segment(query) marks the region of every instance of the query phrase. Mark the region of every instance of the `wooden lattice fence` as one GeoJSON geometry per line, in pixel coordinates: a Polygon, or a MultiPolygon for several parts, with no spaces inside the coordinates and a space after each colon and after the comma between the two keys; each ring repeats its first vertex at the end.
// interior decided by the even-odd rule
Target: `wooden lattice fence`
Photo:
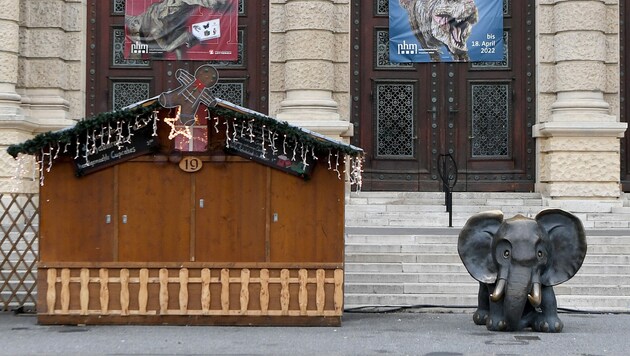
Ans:
{"type": "Polygon", "coordinates": [[[38,258],[39,199],[37,194],[0,194],[0,251],[1,255],[0,274],[0,310],[4,311],[20,309],[27,310],[35,310],[37,297],[36,281],[37,277],[36,265],[38,258]]]}

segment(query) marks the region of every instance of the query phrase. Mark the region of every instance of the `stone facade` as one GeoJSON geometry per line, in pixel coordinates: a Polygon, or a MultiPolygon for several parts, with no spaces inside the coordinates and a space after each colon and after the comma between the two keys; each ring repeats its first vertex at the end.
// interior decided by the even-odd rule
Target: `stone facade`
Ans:
{"type": "MultiPolygon", "coordinates": [[[[619,93],[619,0],[540,0],[536,2],[537,76],[537,123],[532,129],[537,141],[537,188],[547,199],[547,204],[572,209],[603,209],[620,204],[620,140],[627,126],[619,121],[620,100],[619,93]]],[[[22,141],[37,132],[63,127],[84,116],[86,0],[0,0],[0,113],[0,149],[11,143],[22,141]]],[[[347,138],[353,134],[350,120],[350,0],[270,0],[270,114],[291,122],[337,138],[347,138]]],[[[15,163],[4,153],[0,153],[0,190],[7,191],[9,178],[15,170],[15,163]]],[[[25,183],[19,189],[27,191],[35,189],[36,185],[25,183]]]]}
{"type": "Polygon", "coordinates": [[[33,179],[32,167],[19,167],[22,175],[17,180],[13,179],[19,164],[4,152],[7,145],[24,141],[36,133],[59,129],[70,125],[83,116],[85,77],[84,63],[85,53],[85,0],[0,0],[0,86],[0,163],[0,192],[37,192],[36,179],[33,179]]]}
{"type": "Polygon", "coordinates": [[[540,0],[538,4],[537,14],[538,50],[538,103],[537,124],[533,129],[538,149],[537,189],[548,199],[547,205],[562,207],[575,211],[594,209],[607,209],[611,206],[621,205],[620,196],[620,140],[627,126],[619,121],[619,2],[614,0],[600,1],[540,0]]]}
{"type": "Polygon", "coordinates": [[[349,121],[350,115],[350,33],[350,0],[271,0],[270,15],[270,77],[271,89],[270,113],[279,118],[336,138],[352,136],[352,126],[349,121]]]}

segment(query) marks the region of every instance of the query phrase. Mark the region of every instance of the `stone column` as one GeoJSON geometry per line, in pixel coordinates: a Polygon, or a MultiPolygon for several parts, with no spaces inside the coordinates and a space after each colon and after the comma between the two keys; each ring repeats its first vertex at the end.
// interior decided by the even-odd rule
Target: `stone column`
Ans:
{"type": "Polygon", "coordinates": [[[271,85],[272,100],[269,111],[278,118],[310,129],[335,138],[351,135],[351,126],[349,122],[349,37],[350,15],[349,0],[272,0],[270,25],[271,85]]]}
{"type": "Polygon", "coordinates": [[[0,120],[4,121],[9,120],[13,120],[20,115],[21,96],[16,93],[16,86],[18,78],[19,26],[19,6],[20,0],[0,0],[0,32],[0,120]]]}
{"type": "Polygon", "coordinates": [[[533,127],[533,134],[537,139],[538,153],[537,188],[543,195],[548,205],[579,212],[592,211],[610,211],[611,207],[620,205],[620,142],[627,125],[619,122],[619,72],[618,3],[614,1],[588,0],[541,0],[538,9],[538,56],[539,60],[538,83],[538,124],[533,127]]]}
{"type": "MultiPolygon", "coordinates": [[[[35,129],[35,124],[26,118],[22,109],[22,96],[17,93],[19,59],[20,19],[20,0],[0,0],[0,49],[0,193],[21,192],[35,192],[37,187],[33,180],[12,180],[18,166],[16,161],[5,152],[8,145],[21,142],[31,137],[30,133],[35,129]]],[[[32,168],[24,165],[24,169],[32,168]]]]}

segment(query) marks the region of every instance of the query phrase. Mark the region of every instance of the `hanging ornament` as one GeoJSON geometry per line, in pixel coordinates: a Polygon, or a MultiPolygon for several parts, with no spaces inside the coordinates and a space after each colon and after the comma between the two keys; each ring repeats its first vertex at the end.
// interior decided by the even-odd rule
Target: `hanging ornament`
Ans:
{"type": "Polygon", "coordinates": [[[40,159],[38,162],[39,171],[40,177],[40,186],[43,186],[44,184],[44,169],[43,167],[45,159],[45,155],[43,147],[41,149],[40,159]]]}
{"type": "Polygon", "coordinates": [[[336,160],[335,167],[334,171],[337,173],[338,177],[338,179],[341,179],[341,175],[339,169],[338,170],[339,164],[339,151],[337,151],[335,157],[336,155],[336,160]]]}
{"type": "Polygon", "coordinates": [[[287,153],[286,150],[286,144],[287,136],[288,135],[284,134],[283,145],[283,155],[285,155],[285,157],[287,153]]]}
{"type": "Polygon", "coordinates": [[[219,123],[219,117],[215,117],[214,120],[215,121],[214,125],[215,133],[219,133],[218,125],[219,123]]]}
{"type": "Polygon", "coordinates": [[[46,171],[49,172],[52,168],[53,161],[52,154],[53,149],[51,145],[49,143],[48,149],[48,153],[45,154],[48,155],[49,160],[48,161],[48,165],[46,171]]]}
{"type": "MultiPolygon", "coordinates": [[[[157,129],[158,127],[157,122],[159,118],[158,113],[158,111],[154,111],[153,114],[153,131],[152,135],[153,137],[157,136],[157,129]]],[[[109,141],[108,142],[109,144],[109,141]]]]}
{"type": "Polygon", "coordinates": [[[235,119],[233,119],[232,123],[233,131],[233,135],[232,133],[233,139],[233,141],[237,142],[237,133],[238,123],[236,123],[235,119]]]}
{"type": "Polygon", "coordinates": [[[303,169],[306,170],[306,168],[310,165],[307,163],[307,159],[308,147],[305,151],[304,146],[302,143],[301,149],[301,153],[302,159],[303,169]]]}
{"type": "Polygon", "coordinates": [[[254,138],[255,136],[253,132],[253,124],[254,120],[253,119],[248,122],[248,128],[250,140],[250,143],[252,143],[254,142],[254,138]]]}
{"type": "Polygon", "coordinates": [[[226,148],[230,148],[230,143],[229,143],[231,139],[230,138],[229,128],[229,124],[227,120],[225,121],[226,131],[225,129],[226,140],[226,145],[225,143],[226,148]]]}
{"type": "Polygon", "coordinates": [[[74,158],[75,160],[78,159],[80,150],[80,144],[79,137],[77,134],[76,138],[75,149],[75,156],[74,158]]]}
{"type": "Polygon", "coordinates": [[[331,162],[331,157],[332,153],[330,148],[329,150],[328,161],[328,169],[330,170],[332,169],[331,162]]]}
{"type": "Polygon", "coordinates": [[[265,125],[262,125],[261,134],[262,141],[261,143],[262,149],[261,156],[262,158],[266,158],[265,138],[265,125]]]}
{"type": "Polygon", "coordinates": [[[127,137],[125,141],[127,143],[131,143],[131,137],[135,135],[132,132],[132,126],[130,121],[127,125],[128,133],[127,137]]]}

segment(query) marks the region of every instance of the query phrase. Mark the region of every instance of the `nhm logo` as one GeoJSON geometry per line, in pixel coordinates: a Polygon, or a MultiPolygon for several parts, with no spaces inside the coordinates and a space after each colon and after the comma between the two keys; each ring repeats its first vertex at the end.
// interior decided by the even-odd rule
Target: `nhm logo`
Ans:
{"type": "Polygon", "coordinates": [[[137,41],[131,45],[131,49],[130,50],[132,54],[148,54],[149,52],[149,46],[138,41],[137,41]]]}

